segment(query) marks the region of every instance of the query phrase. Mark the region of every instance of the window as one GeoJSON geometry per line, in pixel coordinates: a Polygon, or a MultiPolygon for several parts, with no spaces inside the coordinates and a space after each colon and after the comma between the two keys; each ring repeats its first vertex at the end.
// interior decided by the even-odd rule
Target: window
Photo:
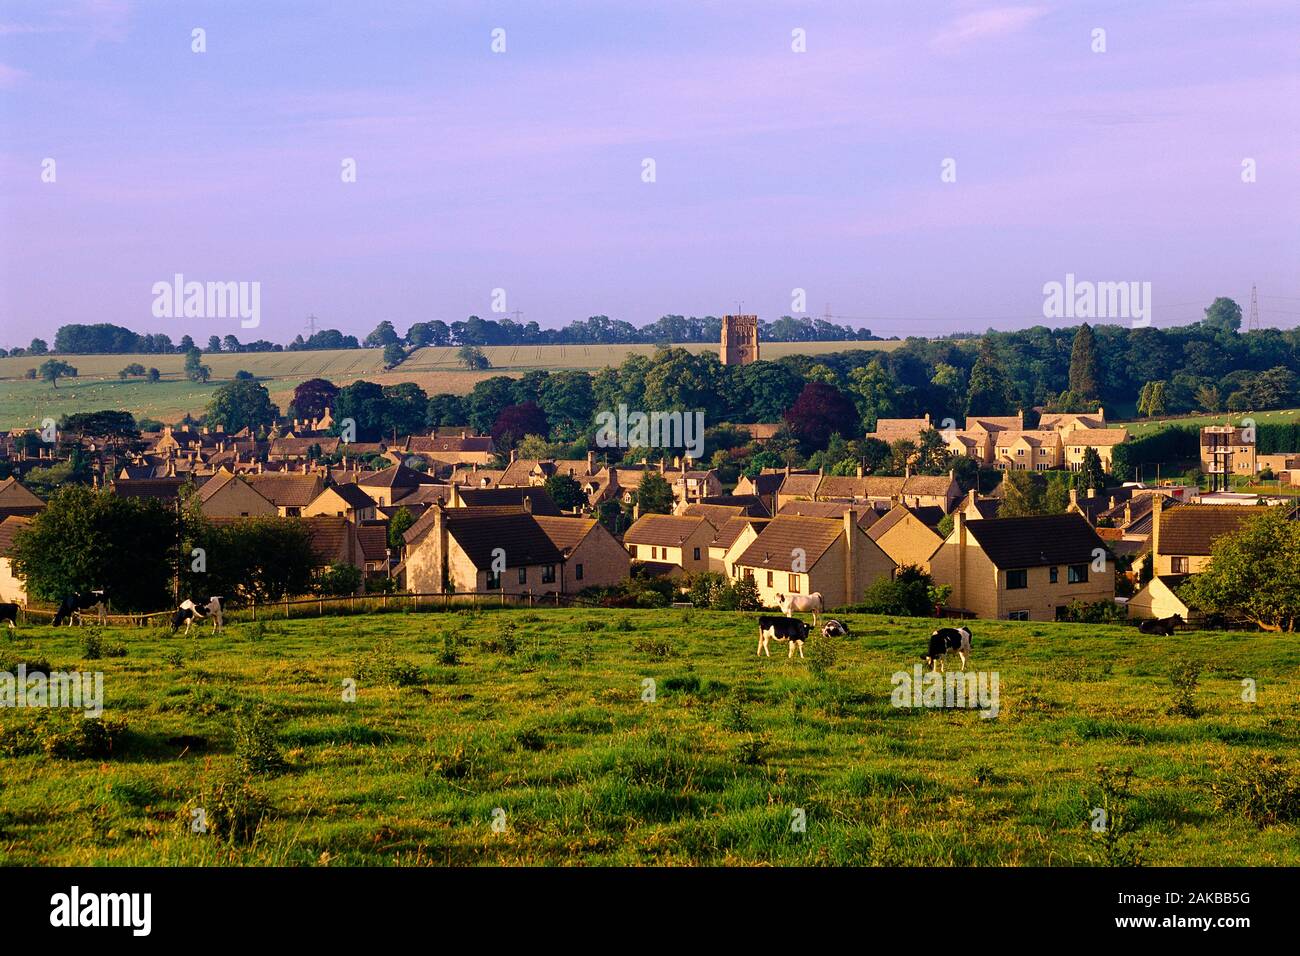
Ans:
{"type": "Polygon", "coordinates": [[[1059,568],[1055,566],[1049,568],[1049,579],[1050,583],[1055,584],[1059,582],[1059,568]]]}
{"type": "Polygon", "coordinates": [[[1189,573],[1189,560],[1187,556],[1173,556],[1171,559],[1171,572],[1175,574],[1184,574],[1189,573]]]}
{"type": "Polygon", "coordinates": [[[1012,611],[1008,613],[1008,620],[1019,621],[1029,621],[1029,610],[1019,610],[1017,611],[1012,611]]]}
{"type": "Polygon", "coordinates": [[[543,566],[542,579],[542,584],[550,584],[555,582],[556,578],[556,569],[554,564],[543,566]]]}
{"type": "Polygon", "coordinates": [[[518,570],[518,583],[522,585],[527,583],[527,567],[520,567],[518,570]]]}
{"type": "Polygon", "coordinates": [[[486,585],[486,590],[501,590],[501,578],[499,572],[491,572],[487,574],[486,585]]]}
{"type": "Polygon", "coordinates": [[[796,594],[800,592],[800,585],[799,576],[795,574],[790,574],[788,580],[788,586],[789,590],[792,594],[796,594]]]}
{"type": "Polygon", "coordinates": [[[1067,580],[1069,584],[1086,583],[1088,580],[1088,564],[1070,565],[1068,571],[1067,580]]]}
{"type": "Polygon", "coordinates": [[[769,588],[774,586],[774,575],[772,571],[768,571],[766,578],[766,584],[769,588]]]}
{"type": "Polygon", "coordinates": [[[1068,606],[1057,606],[1055,609],[1055,619],[1058,621],[1064,621],[1068,619],[1069,610],[1068,606]]]}
{"type": "Polygon", "coordinates": [[[751,582],[754,580],[754,575],[752,569],[746,568],[744,571],[744,578],[751,582]]]}
{"type": "Polygon", "coordinates": [[[698,561],[701,559],[701,550],[698,546],[693,549],[693,560],[698,561]]]}
{"type": "Polygon", "coordinates": [[[629,553],[631,558],[637,558],[637,545],[629,545],[628,547],[629,553]]]}
{"type": "Polygon", "coordinates": [[[651,550],[651,559],[655,561],[658,557],[658,548],[652,545],[651,550]]]}
{"type": "Polygon", "coordinates": [[[1010,590],[1027,588],[1027,570],[1022,569],[1012,570],[1006,572],[1006,589],[1010,590]]]}
{"type": "Polygon", "coordinates": [[[579,581],[584,580],[584,568],[582,562],[575,565],[575,579],[579,581]]]}

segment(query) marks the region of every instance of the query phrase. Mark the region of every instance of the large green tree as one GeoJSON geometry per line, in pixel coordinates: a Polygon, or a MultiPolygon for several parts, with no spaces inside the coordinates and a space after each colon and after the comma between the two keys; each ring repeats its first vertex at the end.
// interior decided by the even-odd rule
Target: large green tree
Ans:
{"type": "Polygon", "coordinates": [[[979,347],[977,358],[970,375],[967,402],[967,414],[974,416],[1003,416],[1015,414],[1018,406],[1014,391],[1004,372],[997,354],[989,337],[985,336],[979,347]]]}
{"type": "Polygon", "coordinates": [[[1076,332],[1072,346],[1069,373],[1069,390],[1086,399],[1094,399],[1098,396],[1099,382],[1096,341],[1092,328],[1085,321],[1076,332]]]}
{"type": "Polygon", "coordinates": [[[26,581],[29,594],[35,599],[54,602],[71,593],[105,588],[112,607],[120,611],[151,611],[170,604],[177,540],[178,519],[177,512],[154,498],[120,496],[81,485],[64,485],[51,496],[45,509],[33,517],[30,524],[16,534],[13,550],[14,571],[26,581]]]}
{"type": "Polygon", "coordinates": [[[206,420],[212,424],[219,424],[228,432],[236,432],[246,428],[255,432],[262,427],[273,425],[279,416],[279,409],[271,402],[268,390],[258,382],[246,379],[227,382],[216,389],[206,411],[206,420]]]}
{"type": "Polygon", "coordinates": [[[637,503],[641,514],[653,513],[666,514],[671,514],[674,501],[672,488],[668,481],[657,472],[649,472],[643,476],[637,490],[637,503]]]}

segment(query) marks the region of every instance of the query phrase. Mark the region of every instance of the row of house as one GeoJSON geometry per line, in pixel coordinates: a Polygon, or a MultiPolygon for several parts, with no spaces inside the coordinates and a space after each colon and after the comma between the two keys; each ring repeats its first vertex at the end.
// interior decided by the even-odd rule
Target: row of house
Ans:
{"type": "MultiPolygon", "coordinates": [[[[1082,470],[1088,448],[1097,452],[1104,469],[1110,470],[1115,447],[1128,439],[1127,429],[1107,426],[1103,407],[1095,413],[1042,413],[1036,428],[1026,430],[1023,410],[1015,416],[967,416],[964,428],[949,427],[939,431],[950,453],[960,457],[975,459],[983,465],[1005,470],[1082,470]]],[[[935,427],[928,412],[922,419],[879,419],[874,430],[866,436],[890,443],[901,439],[917,443],[924,431],[935,427]]]]}

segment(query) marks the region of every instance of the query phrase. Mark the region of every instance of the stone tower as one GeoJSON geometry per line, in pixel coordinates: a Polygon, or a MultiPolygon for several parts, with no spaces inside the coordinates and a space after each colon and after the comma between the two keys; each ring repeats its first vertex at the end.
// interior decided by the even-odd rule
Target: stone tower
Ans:
{"type": "Polygon", "coordinates": [[[723,365],[744,365],[757,361],[759,357],[758,322],[756,315],[725,315],[723,319],[721,335],[720,358],[723,365]]]}

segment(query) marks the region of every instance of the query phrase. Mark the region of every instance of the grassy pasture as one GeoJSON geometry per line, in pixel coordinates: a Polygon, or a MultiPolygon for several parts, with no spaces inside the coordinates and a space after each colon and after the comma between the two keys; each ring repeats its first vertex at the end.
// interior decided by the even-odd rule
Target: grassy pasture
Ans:
{"type": "MultiPolygon", "coordinates": [[[[594,369],[620,364],[630,354],[652,354],[654,345],[597,345],[589,346],[502,346],[483,349],[494,367],[486,372],[467,372],[459,366],[455,348],[424,348],[416,350],[397,370],[384,371],[382,350],[370,349],[224,354],[204,354],[203,361],[212,371],[212,382],[195,384],[184,378],[184,355],[88,355],[58,356],[78,369],[78,379],[62,379],[57,389],[44,382],[24,379],[26,369],[37,368],[46,357],[28,356],[0,358],[0,428],[35,427],[48,417],[104,409],[125,409],[139,416],[174,421],[189,413],[201,415],[216,387],[242,369],[262,378],[277,405],[286,410],[295,387],[309,378],[324,377],[341,386],[363,378],[384,385],[412,381],[431,394],[442,392],[467,394],[478,381],[496,375],[519,375],[531,369],[594,369]],[[163,380],[152,384],[139,380],[119,381],[118,372],[131,363],[158,368],[163,380]]],[[[792,354],[816,355],[852,349],[894,349],[902,342],[763,343],[763,357],[773,359],[792,354]]],[[[716,344],[680,345],[695,353],[718,350],[716,344]]]]}
{"type": "MultiPolygon", "coordinates": [[[[969,711],[895,708],[890,703],[891,675],[916,663],[933,621],[849,615],[854,632],[829,663],[813,643],[806,661],[756,657],[753,617],[719,611],[518,610],[383,614],[231,624],[225,636],[171,637],[162,631],[106,629],[102,641],[125,646],[126,656],[84,660],[86,630],[27,627],[0,648],[7,666],[42,657],[57,669],[103,670],[107,718],[126,722],[108,754],[13,752],[42,714],[0,710],[0,865],[283,864],[293,865],[662,864],[1105,865],[1135,850],[1150,865],[1296,865],[1300,860],[1297,823],[1254,823],[1244,811],[1217,808],[1212,787],[1277,754],[1287,754],[1294,775],[1300,732],[1300,647],[1289,636],[1205,632],[1162,641],[1129,628],[976,621],[973,669],[999,672],[1000,715],[988,721],[969,711]],[[189,830],[192,810],[254,806],[255,836],[234,844],[189,830]],[[1202,663],[1193,717],[1174,713],[1170,666],[1183,657],[1202,663]],[[1119,822],[1113,847],[1089,830],[1090,810],[1106,801],[1119,822]],[[254,772],[232,800],[228,776],[237,761],[271,764],[274,772],[254,772]],[[1133,769],[1128,791],[1103,796],[1105,772],[1133,769]],[[266,706],[259,734],[235,716],[256,703],[266,706]],[[1258,702],[1240,700],[1244,677],[1258,680],[1258,702]],[[344,702],[341,687],[349,676],[358,681],[356,702],[344,702]],[[657,683],[654,702],[642,700],[647,677],[657,683]],[[803,811],[805,832],[792,830],[793,812],[803,811]]],[[[80,716],[46,717],[66,732],[80,716]]]]}
{"type": "Polygon", "coordinates": [[[1225,412],[1210,414],[1168,417],[1135,421],[1115,422],[1123,425],[1133,438],[1139,438],[1173,426],[1183,426],[1199,428],[1212,425],[1240,424],[1243,418],[1249,417],[1254,420],[1257,426],[1265,424],[1289,424],[1300,420],[1300,409],[1277,410],[1245,413],[1233,413],[1225,412]]]}

